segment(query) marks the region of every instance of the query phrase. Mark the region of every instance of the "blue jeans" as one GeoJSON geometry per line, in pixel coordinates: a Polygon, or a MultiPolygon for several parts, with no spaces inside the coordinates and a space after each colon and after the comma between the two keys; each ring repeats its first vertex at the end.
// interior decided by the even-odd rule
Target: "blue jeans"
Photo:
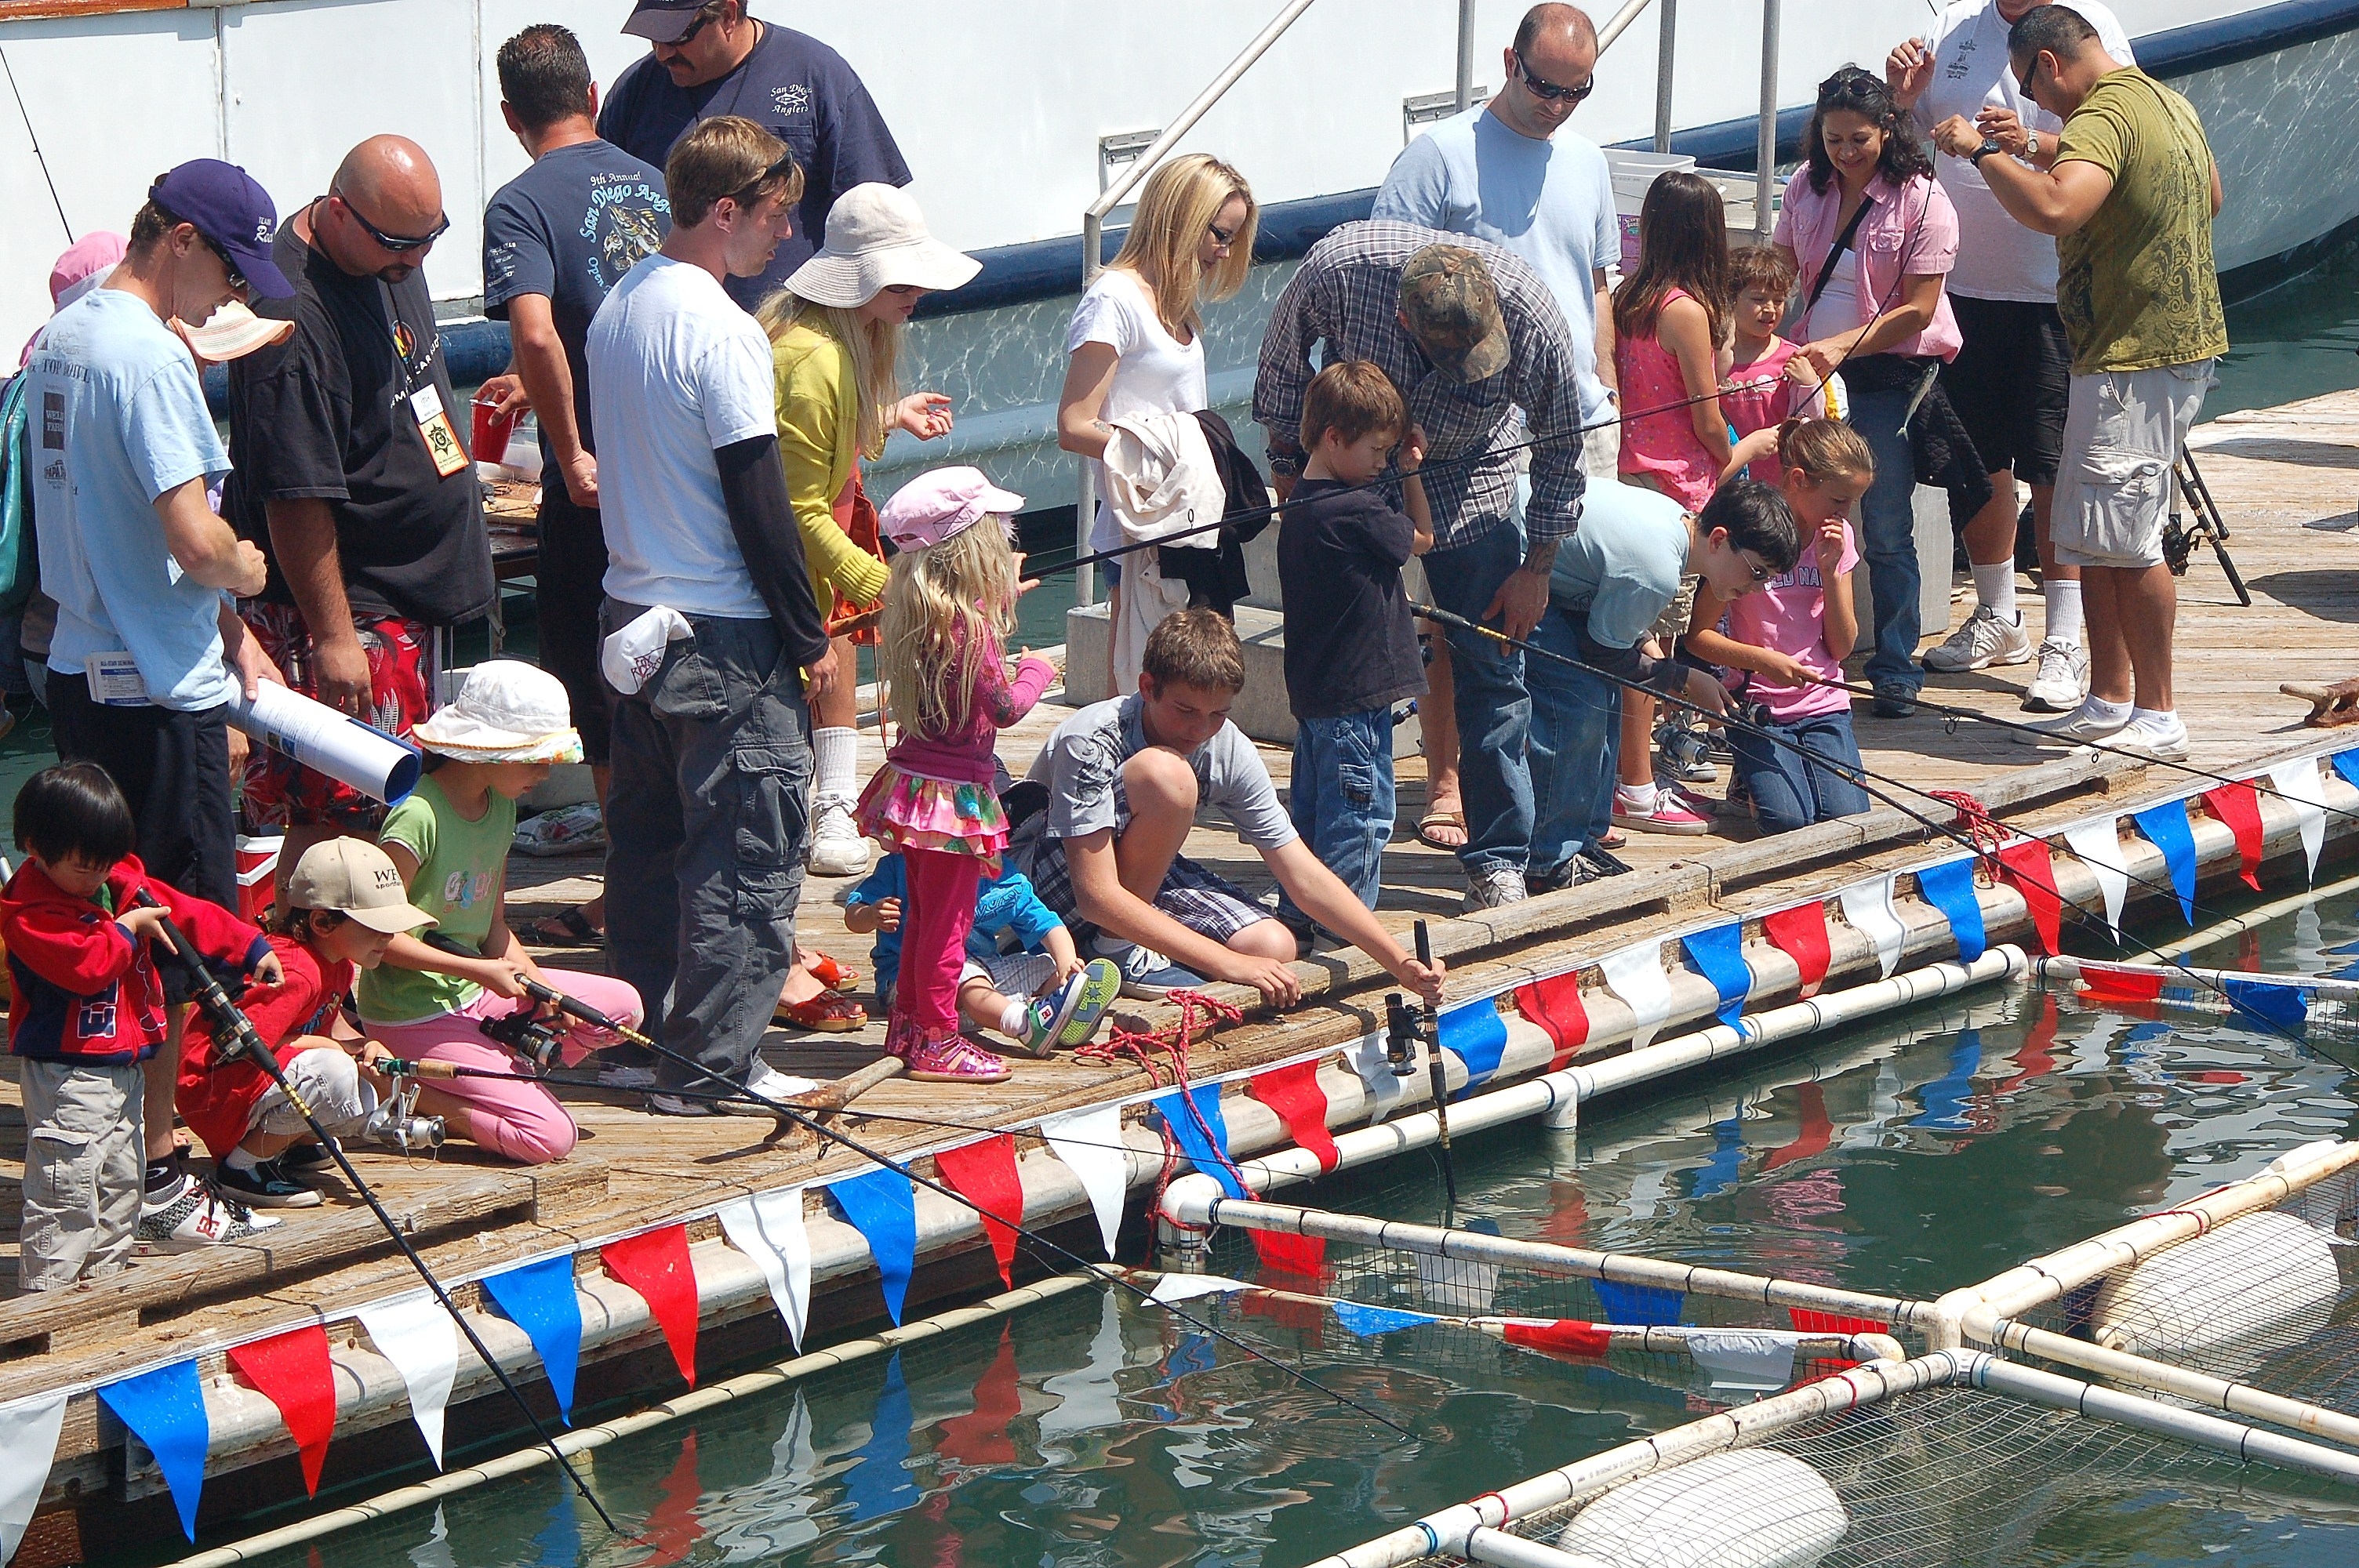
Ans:
{"type": "MultiPolygon", "coordinates": [[[[1391,837],[1396,818],[1391,711],[1381,708],[1338,716],[1299,719],[1289,791],[1291,817],[1297,830],[1320,861],[1372,911],[1377,905],[1382,854],[1391,837]]],[[[1281,892],[1277,916],[1298,931],[1310,927],[1311,919],[1281,892]]]]}
{"type": "MultiPolygon", "coordinates": [[[[1461,750],[1461,781],[1468,840],[1459,856],[1471,875],[1498,865],[1522,871],[1530,857],[1534,795],[1525,747],[1533,712],[1522,655],[1486,638],[1449,631],[1461,750]]],[[[1510,520],[1470,543],[1422,557],[1436,607],[1480,622],[1504,581],[1522,564],[1521,530],[1510,520]]]]}
{"type": "Polygon", "coordinates": [[[1848,711],[1803,718],[1790,724],[1765,724],[1762,729],[1789,744],[1778,745],[1766,736],[1731,729],[1730,740],[1736,771],[1756,805],[1760,827],[1764,833],[1782,833],[1835,817],[1868,812],[1872,801],[1859,781],[1861,760],[1848,711]]]}
{"type": "Polygon", "coordinates": [[[1910,396],[1905,390],[1855,393],[1846,419],[1868,443],[1876,467],[1875,479],[1861,500],[1858,518],[1861,551],[1870,566],[1874,650],[1864,668],[1871,685],[1898,684],[1915,692],[1924,680],[1915,659],[1921,629],[1920,597],[1921,572],[1914,540],[1913,498],[1916,486],[1914,455],[1900,424],[1910,396]]]}
{"type": "MultiPolygon", "coordinates": [[[[1578,850],[1602,838],[1610,827],[1620,732],[1621,687],[1604,677],[1545,658],[1533,663],[1532,697],[1533,712],[1528,748],[1536,815],[1530,861],[1533,879],[1545,881],[1560,873],[1578,850]]],[[[1578,658],[1580,654],[1573,622],[1552,603],[1530,639],[1535,647],[1578,658]]]]}

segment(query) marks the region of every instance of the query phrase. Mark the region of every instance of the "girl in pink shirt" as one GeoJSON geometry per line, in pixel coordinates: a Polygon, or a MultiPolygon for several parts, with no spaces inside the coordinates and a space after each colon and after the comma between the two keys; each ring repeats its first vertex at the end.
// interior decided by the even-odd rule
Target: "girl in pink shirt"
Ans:
{"type": "Polygon", "coordinates": [[[1617,467],[1625,482],[1643,483],[1700,513],[1732,456],[1726,421],[1718,399],[1717,354],[1728,325],[1727,241],[1722,198],[1712,183],[1690,172],[1672,171],[1657,178],[1645,199],[1640,218],[1640,254],[1635,267],[1614,297],[1616,367],[1625,417],[1617,467]]]}

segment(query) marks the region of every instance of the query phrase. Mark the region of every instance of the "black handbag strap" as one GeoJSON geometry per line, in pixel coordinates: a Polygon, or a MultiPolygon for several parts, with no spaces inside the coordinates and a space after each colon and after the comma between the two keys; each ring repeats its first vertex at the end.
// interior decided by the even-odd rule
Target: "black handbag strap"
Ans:
{"type": "Polygon", "coordinates": [[[1836,259],[1852,245],[1857,230],[1866,212],[1875,204],[1872,199],[1864,196],[1860,203],[1836,237],[1819,275],[1809,292],[1801,316],[1806,321],[1828,286],[1836,259]]]}

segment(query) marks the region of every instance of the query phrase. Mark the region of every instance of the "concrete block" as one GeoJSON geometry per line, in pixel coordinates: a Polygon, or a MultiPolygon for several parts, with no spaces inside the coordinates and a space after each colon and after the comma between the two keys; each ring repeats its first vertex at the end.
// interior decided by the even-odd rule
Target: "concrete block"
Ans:
{"type": "MultiPolygon", "coordinates": [[[[1270,744],[1291,745],[1296,731],[1285,684],[1282,617],[1278,611],[1245,603],[1236,607],[1235,619],[1243,651],[1246,682],[1231,713],[1232,720],[1251,739],[1270,744]]],[[[1110,661],[1111,629],[1106,604],[1070,608],[1067,613],[1065,689],[1068,700],[1082,706],[1114,696],[1110,661]]]]}

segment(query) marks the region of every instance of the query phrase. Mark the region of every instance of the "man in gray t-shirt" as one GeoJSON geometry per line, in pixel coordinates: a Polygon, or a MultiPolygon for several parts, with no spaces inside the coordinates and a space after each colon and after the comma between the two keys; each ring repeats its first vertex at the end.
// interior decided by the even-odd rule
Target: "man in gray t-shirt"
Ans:
{"type": "Polygon", "coordinates": [[[1254,986],[1270,1005],[1291,1006],[1301,993],[1290,966],[1299,950],[1293,932],[1226,880],[1180,853],[1201,805],[1218,807],[1256,851],[1296,906],[1372,957],[1430,1004],[1439,1002],[1442,966],[1429,970],[1405,952],[1354,895],[1302,842],[1252,743],[1227,719],[1244,678],[1241,653],[1231,623],[1208,608],[1174,612],[1149,635],[1137,693],[1085,707],[1056,728],[1029,771],[1027,783],[1045,788],[1046,801],[1019,828],[1010,851],[1027,871],[1043,902],[1124,968],[1124,995],[1147,1000],[1216,979],[1254,986]]]}

